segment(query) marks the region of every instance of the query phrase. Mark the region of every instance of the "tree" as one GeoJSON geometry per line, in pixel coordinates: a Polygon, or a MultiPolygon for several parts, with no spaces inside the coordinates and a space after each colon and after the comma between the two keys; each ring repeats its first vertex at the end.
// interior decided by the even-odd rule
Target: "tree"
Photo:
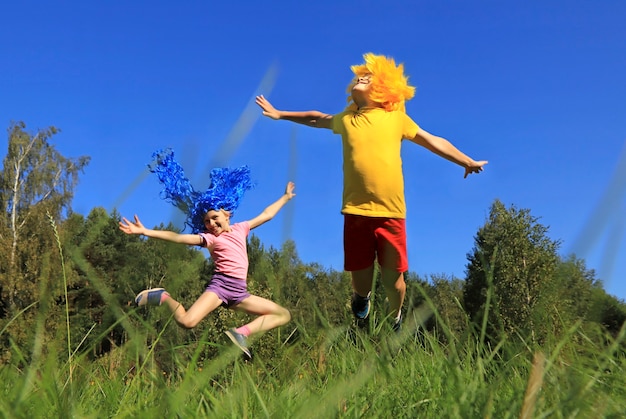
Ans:
{"type": "Polygon", "coordinates": [[[434,331],[439,340],[443,342],[448,342],[452,339],[461,337],[467,328],[468,320],[467,315],[462,306],[464,281],[453,277],[450,278],[444,275],[431,275],[432,286],[429,293],[436,312],[430,319],[428,323],[428,328],[434,331]]]}
{"type": "Polygon", "coordinates": [[[530,337],[533,341],[537,339],[536,309],[546,287],[550,283],[559,259],[557,253],[559,243],[547,237],[548,228],[538,222],[538,218],[531,215],[528,209],[518,209],[513,206],[507,209],[502,202],[496,200],[491,207],[487,222],[477,233],[473,250],[468,256],[467,277],[464,293],[464,304],[472,319],[480,323],[486,313],[489,317],[489,331],[494,338],[503,333],[520,332],[522,337],[530,337]],[[491,291],[491,306],[486,306],[487,296],[491,291]]]}
{"type": "Polygon", "coordinates": [[[37,299],[37,291],[34,285],[41,271],[41,258],[54,244],[54,235],[49,222],[59,222],[64,214],[71,211],[70,205],[79,174],[89,162],[89,157],[67,158],[60,154],[48,140],[60,131],[52,126],[33,135],[25,131],[26,125],[22,122],[11,124],[8,130],[8,150],[3,162],[3,167],[0,173],[0,207],[3,211],[0,215],[0,240],[3,252],[0,273],[0,299],[5,310],[1,315],[7,315],[6,310],[16,310],[26,306],[37,299]]]}
{"type": "Polygon", "coordinates": [[[591,304],[593,289],[600,287],[600,283],[595,277],[595,272],[586,268],[584,261],[572,255],[564,259],[559,260],[550,281],[546,281],[542,297],[536,311],[535,320],[538,324],[543,324],[548,334],[558,340],[565,331],[579,320],[587,319],[591,304]]]}
{"type": "Polygon", "coordinates": [[[589,320],[598,324],[613,337],[616,338],[626,322],[626,302],[606,293],[602,288],[597,287],[593,289],[591,294],[589,312],[587,316],[589,320]]]}

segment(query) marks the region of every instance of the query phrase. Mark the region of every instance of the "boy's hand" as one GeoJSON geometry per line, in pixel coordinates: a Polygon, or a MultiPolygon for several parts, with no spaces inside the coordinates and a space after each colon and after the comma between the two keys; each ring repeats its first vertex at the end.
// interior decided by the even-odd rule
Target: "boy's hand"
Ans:
{"type": "Polygon", "coordinates": [[[134,217],[135,223],[131,222],[123,216],[122,221],[119,222],[119,229],[128,234],[142,234],[145,229],[143,225],[136,214],[134,217]]]}
{"type": "Polygon", "coordinates": [[[257,105],[259,105],[263,110],[263,115],[271,118],[275,120],[280,119],[280,112],[274,108],[270,102],[262,95],[257,96],[255,101],[257,105]]]}
{"type": "Polygon", "coordinates": [[[477,162],[473,162],[465,166],[465,171],[464,178],[466,178],[469,174],[476,173],[483,171],[483,166],[487,164],[489,162],[487,161],[479,161],[477,162]]]}

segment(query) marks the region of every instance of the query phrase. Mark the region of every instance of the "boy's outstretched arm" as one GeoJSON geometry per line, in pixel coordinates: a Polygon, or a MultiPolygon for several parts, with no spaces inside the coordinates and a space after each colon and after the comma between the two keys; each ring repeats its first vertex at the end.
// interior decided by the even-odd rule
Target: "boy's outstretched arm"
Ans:
{"type": "Polygon", "coordinates": [[[202,240],[200,236],[196,234],[180,234],[172,231],[164,230],[154,230],[145,228],[139,219],[137,215],[134,216],[134,223],[123,217],[119,224],[120,230],[127,234],[136,234],[182,244],[193,245],[202,245],[202,240]]]}
{"type": "Polygon", "coordinates": [[[476,161],[466,155],[459,150],[447,140],[441,137],[431,134],[420,128],[418,132],[412,141],[426,148],[432,152],[444,158],[465,168],[464,178],[473,173],[478,173],[483,171],[483,166],[489,162],[487,161],[476,161]]]}
{"type": "Polygon", "coordinates": [[[332,115],[326,114],[316,110],[297,112],[277,110],[263,95],[256,97],[256,103],[263,109],[263,115],[276,120],[282,119],[309,126],[319,128],[331,128],[331,123],[332,115]]]}
{"type": "Polygon", "coordinates": [[[292,182],[288,182],[285,192],[278,200],[270,205],[264,209],[262,213],[252,219],[248,221],[250,229],[257,227],[272,219],[287,202],[292,199],[295,195],[293,192],[296,185],[292,182]]]}

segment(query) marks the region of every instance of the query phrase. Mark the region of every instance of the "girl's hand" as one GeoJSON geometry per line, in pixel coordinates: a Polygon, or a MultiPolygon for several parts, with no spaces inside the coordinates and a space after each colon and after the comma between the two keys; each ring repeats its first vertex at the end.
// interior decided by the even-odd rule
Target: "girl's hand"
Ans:
{"type": "Polygon", "coordinates": [[[139,219],[137,215],[134,215],[134,222],[130,222],[129,220],[124,217],[122,219],[119,223],[120,230],[127,234],[143,234],[145,228],[139,219]]]}

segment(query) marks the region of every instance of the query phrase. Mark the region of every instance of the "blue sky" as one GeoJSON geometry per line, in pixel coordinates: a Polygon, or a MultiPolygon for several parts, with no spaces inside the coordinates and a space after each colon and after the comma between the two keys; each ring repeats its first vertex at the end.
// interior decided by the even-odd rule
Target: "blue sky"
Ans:
{"type": "MultiPolygon", "coordinates": [[[[290,1],[243,2],[171,1],[44,2],[24,0],[0,5],[0,125],[8,127],[11,121],[24,121],[31,132],[53,125],[62,130],[52,141],[65,157],[92,156],[92,160],[81,177],[73,204],[74,211],[87,215],[97,205],[129,217],[136,213],[148,227],[173,221],[182,227],[182,217],[158,196],[160,187],[154,175],[146,175],[146,166],[154,150],[171,146],[196,188],[205,187],[210,165],[250,165],[257,187],[246,195],[234,221],[252,217],[280,196],[288,179],[296,181],[296,196],[274,220],[254,231],[266,246],[279,247],[286,237],[295,240],[300,259],[342,270],[341,151],[339,138],[330,132],[267,119],[252,104],[255,94],[263,93],[279,108],[293,110],[317,109],[331,114],[341,111],[345,104],[345,89],[352,76],[348,66],[360,63],[365,51],[388,55],[403,63],[417,94],[407,105],[408,114],[427,131],[445,137],[476,160],[490,160],[483,173],[463,179],[463,170],[409,142],[403,146],[410,270],[421,275],[443,274],[462,278],[475,233],[485,221],[494,198],[531,211],[561,244],[561,254],[578,253],[604,282],[607,292],[626,299],[626,155],[626,1],[601,1],[318,1],[313,5],[290,1]]],[[[7,140],[5,134],[0,140],[4,156],[7,140]]]]}

